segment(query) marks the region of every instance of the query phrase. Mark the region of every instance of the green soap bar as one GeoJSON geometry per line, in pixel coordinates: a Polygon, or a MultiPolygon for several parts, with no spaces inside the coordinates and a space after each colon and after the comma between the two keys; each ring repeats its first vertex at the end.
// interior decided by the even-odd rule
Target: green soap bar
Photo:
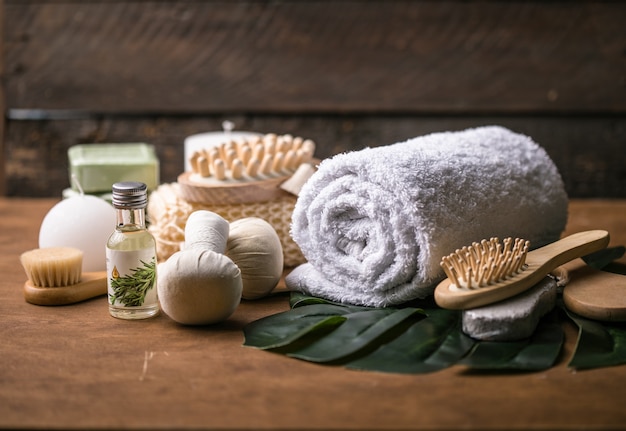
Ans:
{"type": "Polygon", "coordinates": [[[159,183],[159,161],[153,146],[145,143],[109,143],[105,144],[84,144],[72,146],[68,150],[68,154],[70,169],[70,183],[75,191],[79,189],[71,177],[75,177],[85,193],[99,193],[110,192],[112,185],[117,182],[124,181],[137,181],[145,183],[149,190],[155,190],[159,183]]]}

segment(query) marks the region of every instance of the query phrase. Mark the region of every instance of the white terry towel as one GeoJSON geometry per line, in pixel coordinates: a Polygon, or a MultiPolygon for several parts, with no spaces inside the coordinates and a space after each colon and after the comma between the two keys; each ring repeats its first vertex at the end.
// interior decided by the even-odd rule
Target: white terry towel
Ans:
{"type": "Polygon", "coordinates": [[[303,186],[292,216],[291,235],[308,261],[293,270],[285,280],[289,289],[345,303],[378,307],[394,305],[431,295],[437,282],[445,277],[439,264],[441,257],[481,239],[515,237],[529,240],[533,249],[558,239],[566,224],[568,199],[559,172],[545,151],[528,137],[498,126],[489,126],[457,132],[435,133],[392,145],[340,154],[322,162],[317,171],[303,186]]]}

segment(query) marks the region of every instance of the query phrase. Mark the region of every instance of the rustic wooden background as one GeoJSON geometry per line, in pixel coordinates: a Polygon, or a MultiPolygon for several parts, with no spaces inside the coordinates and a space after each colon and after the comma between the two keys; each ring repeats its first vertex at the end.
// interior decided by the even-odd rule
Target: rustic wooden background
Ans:
{"type": "Polygon", "coordinates": [[[174,181],[183,168],[183,141],[187,135],[220,129],[223,120],[233,120],[237,129],[292,134],[314,139],[318,144],[317,156],[325,158],[341,151],[388,144],[433,131],[454,130],[486,124],[500,124],[529,135],[546,148],[559,168],[571,197],[626,198],[626,3],[611,1],[280,1],[6,0],[0,2],[2,23],[4,128],[0,158],[0,196],[59,196],[68,185],[67,149],[74,144],[97,142],[147,142],[155,145],[161,162],[161,181],[174,181]]]}

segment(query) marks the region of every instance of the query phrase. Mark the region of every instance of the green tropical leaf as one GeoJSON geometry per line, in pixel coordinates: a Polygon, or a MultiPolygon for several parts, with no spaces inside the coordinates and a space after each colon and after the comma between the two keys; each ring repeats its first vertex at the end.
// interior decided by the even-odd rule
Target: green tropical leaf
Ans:
{"type": "Polygon", "coordinates": [[[327,304],[315,304],[309,306],[290,310],[263,318],[246,325],[244,329],[244,345],[261,349],[278,349],[289,345],[308,336],[321,335],[334,329],[347,319],[343,316],[350,311],[344,307],[327,304]]]}
{"type": "Polygon", "coordinates": [[[626,364],[626,324],[599,322],[584,318],[566,309],[564,310],[569,317],[579,328],[578,337],[575,349],[568,366],[577,369],[586,369],[626,364]]]}
{"type": "Polygon", "coordinates": [[[535,332],[530,338],[518,341],[500,342],[481,341],[477,342],[473,350],[463,359],[459,363],[474,369],[491,370],[512,370],[535,371],[544,370],[553,366],[561,351],[564,340],[564,332],[559,322],[550,318],[551,314],[541,321],[535,332]]]}
{"type": "Polygon", "coordinates": [[[464,334],[459,330],[460,322],[460,312],[441,309],[426,310],[427,317],[411,325],[404,333],[387,343],[382,345],[376,350],[368,355],[350,362],[345,366],[355,369],[384,372],[413,374],[434,372],[449,367],[459,361],[473,346],[475,341],[464,334]]]}
{"type": "MultiPolygon", "coordinates": [[[[341,304],[292,292],[290,299],[290,310],[252,322],[244,328],[245,346],[260,348],[317,363],[340,365],[353,369],[384,372],[413,374],[433,372],[457,364],[477,370],[501,370],[534,371],[544,370],[553,366],[561,352],[564,339],[562,313],[553,312],[544,318],[531,338],[513,342],[491,342],[474,340],[462,332],[460,322],[461,312],[442,309],[432,303],[422,302],[423,307],[385,308],[374,308],[341,304]]],[[[569,367],[580,369],[626,364],[626,324],[609,324],[587,320],[566,310],[567,315],[579,326],[579,337],[569,367]]],[[[597,254],[590,259],[602,265],[611,260],[597,254]]],[[[613,257],[622,252],[619,248],[608,252],[613,257]]]]}
{"type": "Polygon", "coordinates": [[[582,258],[586,264],[596,269],[600,270],[606,267],[616,260],[622,257],[626,251],[626,247],[622,246],[615,246],[617,247],[606,248],[593,253],[587,255],[582,258]]]}
{"type": "Polygon", "coordinates": [[[318,304],[331,304],[340,306],[344,306],[343,304],[335,303],[331,301],[321,298],[309,296],[299,292],[291,292],[289,302],[291,308],[296,308],[309,305],[318,304]]]}
{"type": "Polygon", "coordinates": [[[372,310],[372,307],[359,306],[347,304],[340,303],[321,298],[309,296],[299,292],[292,292],[289,300],[290,308],[297,308],[310,305],[320,304],[324,304],[336,306],[344,308],[353,312],[361,311],[365,311],[372,310]]]}
{"type": "Polygon", "coordinates": [[[381,309],[372,309],[344,314],[346,320],[334,331],[325,337],[321,338],[298,350],[287,352],[289,356],[313,362],[337,362],[365,351],[369,346],[378,345],[385,342],[385,336],[393,338],[399,334],[393,330],[398,329],[407,319],[419,313],[423,318],[423,313],[420,309],[412,308],[396,309],[385,308],[381,309]]]}

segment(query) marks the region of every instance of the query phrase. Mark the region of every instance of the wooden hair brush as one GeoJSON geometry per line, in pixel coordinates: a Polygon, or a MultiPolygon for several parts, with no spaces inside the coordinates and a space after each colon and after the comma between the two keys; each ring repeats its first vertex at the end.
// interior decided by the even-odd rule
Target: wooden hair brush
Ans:
{"type": "Polygon", "coordinates": [[[38,305],[62,305],[71,304],[102,295],[107,294],[107,282],[106,271],[82,273],[83,251],[70,247],[50,247],[31,250],[23,253],[19,258],[28,278],[24,286],[24,294],[27,302],[38,305]]]}
{"type": "Polygon", "coordinates": [[[520,293],[532,287],[556,268],[572,260],[607,247],[609,242],[609,233],[603,230],[592,230],[574,234],[535,250],[528,252],[529,242],[524,240],[507,238],[502,245],[497,238],[482,241],[456,251],[442,258],[441,265],[448,278],[442,281],[435,289],[435,300],[440,307],[451,309],[470,309],[504,300],[520,293]]]}

